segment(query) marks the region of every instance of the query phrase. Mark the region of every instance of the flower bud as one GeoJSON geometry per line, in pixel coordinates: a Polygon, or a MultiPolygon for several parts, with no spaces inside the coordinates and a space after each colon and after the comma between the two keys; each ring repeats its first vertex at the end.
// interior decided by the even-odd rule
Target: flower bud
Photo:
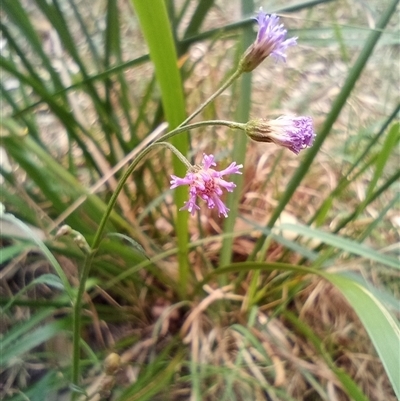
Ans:
{"type": "Polygon", "coordinates": [[[312,146],[315,136],[311,117],[298,117],[282,116],[274,120],[258,119],[249,121],[245,126],[245,133],[253,140],[259,142],[271,142],[287,148],[296,154],[297,154],[303,149],[312,146]]]}
{"type": "Polygon", "coordinates": [[[285,51],[290,46],[297,45],[296,38],[286,39],[287,30],[284,28],[283,24],[279,24],[279,17],[274,14],[268,16],[261,8],[256,18],[259,25],[259,30],[255,41],[246,51],[239,63],[239,70],[242,72],[249,72],[253,70],[267,57],[271,55],[279,60],[286,61],[286,56],[285,51]]]}

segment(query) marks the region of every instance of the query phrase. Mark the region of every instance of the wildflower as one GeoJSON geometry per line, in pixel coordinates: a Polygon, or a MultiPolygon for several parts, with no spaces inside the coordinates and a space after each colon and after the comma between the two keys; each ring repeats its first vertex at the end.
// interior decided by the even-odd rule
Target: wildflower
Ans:
{"type": "Polygon", "coordinates": [[[312,146],[315,136],[311,117],[298,117],[282,116],[274,120],[261,119],[249,121],[245,126],[245,130],[248,136],[252,139],[259,142],[273,142],[289,149],[297,155],[302,149],[312,146]]]}
{"type": "Polygon", "coordinates": [[[201,166],[197,165],[192,167],[183,178],[171,174],[171,190],[182,185],[189,185],[189,199],[180,210],[187,210],[193,216],[200,208],[196,203],[197,196],[207,202],[208,209],[217,208],[219,213],[226,217],[229,210],[219,197],[223,194],[222,188],[225,188],[228,192],[232,192],[236,185],[232,182],[225,181],[222,177],[231,174],[242,174],[239,170],[243,165],[236,165],[236,162],[231,163],[226,169],[219,171],[212,169],[211,166],[216,166],[213,155],[209,155],[203,154],[203,160],[201,166]]]}
{"type": "Polygon", "coordinates": [[[284,28],[283,24],[279,24],[279,18],[276,14],[268,15],[260,9],[256,19],[259,25],[259,30],[255,41],[247,50],[241,60],[239,68],[240,68],[242,72],[249,72],[255,69],[264,59],[270,55],[274,56],[278,60],[286,61],[286,56],[285,52],[288,47],[296,45],[297,38],[291,38],[285,40],[287,32],[284,28]]]}

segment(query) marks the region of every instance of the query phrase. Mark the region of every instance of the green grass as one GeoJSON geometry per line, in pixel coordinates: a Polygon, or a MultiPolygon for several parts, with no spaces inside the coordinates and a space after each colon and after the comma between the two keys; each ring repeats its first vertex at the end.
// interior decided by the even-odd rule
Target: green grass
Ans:
{"type": "Polygon", "coordinates": [[[399,2],[306,1],[294,4],[259,2],[188,1],[120,2],[98,0],[92,4],[78,0],[4,0],[1,4],[2,15],[1,94],[1,145],[6,153],[0,159],[1,186],[0,200],[6,209],[1,211],[0,294],[1,319],[0,398],[7,400],[43,399],[44,392],[52,398],[130,400],[311,400],[315,399],[394,400],[399,396],[399,306],[398,215],[399,101],[394,89],[399,82],[394,66],[399,44],[395,9],[399,2]],[[221,170],[233,161],[244,164],[243,175],[235,177],[236,189],[224,199],[231,210],[225,221],[202,203],[196,218],[180,210],[187,198],[187,188],[169,189],[170,174],[184,176],[188,163],[199,163],[203,153],[214,154],[221,170]],[[298,36],[298,46],[288,49],[288,64],[277,63],[270,57],[252,72],[229,81],[243,53],[256,36],[252,17],[259,6],[281,14],[290,36],[298,36]],[[241,122],[289,113],[312,116],[317,134],[314,145],[296,157],[273,144],[252,142],[229,121],[241,122]]]}

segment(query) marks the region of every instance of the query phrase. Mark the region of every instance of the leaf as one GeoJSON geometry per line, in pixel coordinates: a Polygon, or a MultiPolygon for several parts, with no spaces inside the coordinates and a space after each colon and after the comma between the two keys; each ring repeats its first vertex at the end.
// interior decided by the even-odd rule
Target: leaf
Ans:
{"type": "Polygon", "coordinates": [[[18,293],[14,295],[4,307],[2,312],[6,312],[20,296],[32,287],[38,284],[45,284],[56,289],[63,290],[64,287],[59,277],[53,274],[44,274],[39,277],[33,280],[27,285],[21,289],[18,293]]]}
{"type": "MultiPolygon", "coordinates": [[[[177,127],[185,118],[186,114],[183,90],[175,47],[164,0],[153,0],[150,8],[148,3],[141,0],[131,0],[140,22],[141,29],[149,49],[150,57],[154,65],[157,81],[161,91],[162,105],[170,129],[177,127]]],[[[189,269],[187,255],[188,233],[188,215],[183,213],[178,213],[176,223],[179,251],[178,255],[179,263],[179,273],[180,291],[185,294],[189,277],[189,269]]],[[[173,138],[171,142],[181,153],[186,154],[188,149],[188,138],[186,133],[173,138]]],[[[184,187],[180,187],[175,190],[175,203],[179,206],[184,204],[188,193],[184,187]]],[[[174,157],[173,162],[174,174],[178,176],[184,176],[186,172],[186,166],[174,157]]]]}
{"type": "Polygon", "coordinates": [[[31,249],[31,245],[26,243],[21,243],[19,244],[11,245],[0,249],[0,264],[2,264],[12,259],[24,251],[29,250],[30,247],[31,249]]]}
{"type": "Polygon", "coordinates": [[[26,322],[20,324],[13,327],[1,338],[1,342],[2,350],[6,350],[13,342],[17,341],[18,338],[24,335],[36,325],[40,323],[52,315],[55,312],[51,309],[47,309],[30,316],[29,320],[25,321],[26,322]]]}
{"type": "Polygon", "coordinates": [[[110,237],[116,237],[122,239],[123,239],[126,241],[137,251],[144,257],[147,259],[149,259],[149,258],[146,253],[146,252],[142,246],[136,241],[130,237],[126,235],[118,233],[108,233],[107,236],[110,237]]]}
{"type": "Polygon", "coordinates": [[[357,314],[364,326],[384,366],[392,385],[396,395],[400,400],[400,383],[399,379],[400,365],[400,331],[399,324],[375,296],[363,286],[343,276],[324,273],[321,275],[337,287],[342,293],[357,314]]]}
{"type": "Polygon", "coordinates": [[[72,289],[64,272],[57,260],[47,247],[42,240],[40,240],[30,228],[24,223],[11,214],[5,213],[0,216],[0,221],[2,220],[7,221],[15,225],[24,232],[25,232],[32,242],[38,246],[38,247],[43,253],[47,258],[59,276],[68,295],[71,300],[74,298],[72,289]]]}
{"type": "Polygon", "coordinates": [[[34,348],[43,343],[47,341],[62,331],[66,330],[70,325],[70,319],[63,319],[52,322],[36,329],[32,332],[27,334],[19,339],[14,343],[9,345],[7,348],[3,347],[2,352],[2,357],[0,360],[0,366],[7,366],[9,362],[13,359],[19,358],[25,353],[30,351],[34,348]]]}
{"type": "Polygon", "coordinates": [[[399,261],[392,257],[380,253],[362,244],[356,242],[347,238],[344,238],[334,234],[327,233],[317,229],[301,225],[283,224],[278,227],[283,230],[289,230],[305,236],[317,239],[325,243],[346,251],[350,253],[355,254],[380,263],[393,268],[400,269],[400,265],[399,261]]]}
{"type": "Polygon", "coordinates": [[[396,149],[396,145],[399,141],[400,127],[400,123],[395,123],[391,128],[386,138],[384,143],[380,149],[376,163],[376,168],[373,176],[369,184],[367,191],[366,200],[371,196],[377,184],[383,173],[384,168],[390,158],[391,153],[396,149]]]}

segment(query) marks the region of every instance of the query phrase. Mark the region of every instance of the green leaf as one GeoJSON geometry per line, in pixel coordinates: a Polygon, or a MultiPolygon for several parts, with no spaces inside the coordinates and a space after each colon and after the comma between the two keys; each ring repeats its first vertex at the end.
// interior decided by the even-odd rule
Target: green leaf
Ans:
{"type": "Polygon", "coordinates": [[[328,280],[339,289],[357,314],[364,326],[384,366],[392,385],[396,395],[400,400],[400,383],[399,379],[400,365],[400,333],[399,324],[375,296],[369,291],[358,283],[342,276],[325,273],[321,275],[328,280]]]}
{"type": "MultiPolygon", "coordinates": [[[[243,74],[239,79],[239,92],[240,94],[236,108],[236,121],[245,121],[249,120],[251,104],[252,86],[252,73],[243,74]]],[[[242,189],[244,180],[244,174],[239,175],[233,175],[232,180],[236,186],[235,191],[228,193],[226,203],[230,212],[227,218],[224,222],[224,232],[233,232],[239,208],[239,204],[241,200],[240,193],[242,189]]],[[[232,159],[238,163],[245,165],[247,146],[248,141],[247,136],[236,132],[232,154],[232,159]]],[[[221,259],[220,265],[223,266],[231,262],[233,243],[233,237],[228,237],[223,240],[220,259],[221,259]]],[[[243,30],[239,51],[239,58],[255,39],[255,35],[251,25],[243,30]]],[[[254,0],[241,0],[241,11],[243,16],[250,14],[254,11],[254,0]]]]}
{"type": "Polygon", "coordinates": [[[367,191],[366,199],[368,199],[372,194],[377,184],[383,173],[384,168],[390,158],[391,153],[396,149],[396,145],[399,141],[400,127],[400,123],[397,122],[391,127],[383,145],[380,149],[376,163],[376,168],[373,177],[370,182],[367,191]]]}
{"type": "Polygon", "coordinates": [[[25,353],[31,351],[32,349],[45,342],[59,333],[69,328],[70,326],[70,319],[63,319],[52,322],[36,329],[30,333],[20,338],[14,343],[9,345],[7,348],[3,347],[2,352],[0,363],[0,366],[7,366],[11,359],[19,358],[25,353]]]}
{"type": "Polygon", "coordinates": [[[107,236],[110,237],[116,237],[122,239],[126,241],[141,255],[147,259],[149,259],[149,258],[146,253],[146,252],[142,246],[136,241],[130,237],[124,234],[116,233],[108,233],[107,236]]]}
{"type": "Polygon", "coordinates": [[[20,244],[11,245],[0,249],[0,264],[2,264],[12,259],[24,251],[31,249],[31,245],[26,243],[18,243],[20,244]]]}
{"type": "Polygon", "coordinates": [[[61,280],[66,291],[68,295],[71,300],[73,299],[73,292],[68,280],[62,268],[55,257],[50,251],[43,241],[39,239],[31,229],[24,223],[11,214],[4,213],[0,217],[2,220],[7,221],[12,224],[16,226],[24,232],[30,239],[35,244],[36,244],[46,257],[54,268],[61,280]]]}
{"type": "Polygon", "coordinates": [[[279,229],[292,231],[298,234],[313,238],[353,254],[355,254],[380,263],[393,268],[400,269],[400,264],[398,260],[392,257],[384,255],[362,244],[360,244],[352,240],[337,235],[324,232],[321,230],[301,225],[285,224],[279,225],[279,229]]]}
{"type": "Polygon", "coordinates": [[[63,290],[64,288],[60,279],[60,278],[53,274],[43,274],[29,283],[29,284],[23,287],[18,293],[14,295],[4,307],[2,312],[6,312],[22,294],[32,287],[38,284],[43,284],[47,285],[56,289],[63,290]]]}
{"type": "Polygon", "coordinates": [[[337,367],[333,361],[331,356],[325,349],[321,340],[313,331],[311,327],[299,318],[289,311],[285,311],[284,314],[285,318],[289,320],[291,324],[293,324],[314,346],[320,353],[330,368],[337,377],[348,395],[349,395],[351,400],[362,401],[368,401],[367,397],[348,374],[342,369],[337,367]]]}
{"type": "Polygon", "coordinates": [[[119,399],[121,401],[143,401],[152,400],[155,395],[164,392],[172,379],[183,358],[183,352],[179,351],[175,354],[174,358],[168,362],[165,360],[166,356],[166,351],[170,351],[170,346],[168,345],[152,363],[146,365],[138,378],[137,382],[132,385],[127,389],[124,392],[119,399]]]}
{"type": "Polygon", "coordinates": [[[36,325],[43,322],[43,321],[51,316],[55,311],[51,308],[44,310],[30,316],[29,320],[26,321],[18,325],[13,326],[6,334],[3,334],[1,341],[2,350],[6,350],[9,346],[19,338],[23,336],[27,333],[36,325]]]}
{"type": "MultiPolygon", "coordinates": [[[[185,103],[182,84],[177,62],[177,56],[164,0],[153,0],[150,8],[148,3],[141,0],[131,0],[138,17],[143,34],[149,49],[150,57],[154,65],[157,81],[160,88],[163,108],[170,130],[178,126],[186,118],[185,103]]],[[[189,270],[187,254],[188,234],[187,213],[178,213],[176,225],[179,249],[178,253],[180,290],[182,294],[186,293],[189,276],[189,270]]],[[[186,133],[173,138],[171,142],[181,153],[186,154],[188,147],[188,138],[186,133]]],[[[175,201],[178,208],[183,205],[187,197],[187,191],[185,187],[180,187],[175,190],[175,201]]],[[[187,167],[174,157],[173,162],[174,174],[178,176],[185,176],[187,167]]]]}
{"type": "MultiPolygon", "coordinates": [[[[28,15],[25,11],[24,7],[19,0],[2,0],[2,8],[17,27],[20,34],[24,39],[29,42],[32,48],[40,57],[42,62],[41,65],[44,66],[52,78],[56,90],[62,90],[63,86],[60,77],[54,69],[51,61],[43,49],[43,46],[36,31],[35,30],[28,15]]],[[[31,73],[33,71],[28,67],[31,73]]],[[[35,73],[34,76],[38,76],[35,73]]]]}

